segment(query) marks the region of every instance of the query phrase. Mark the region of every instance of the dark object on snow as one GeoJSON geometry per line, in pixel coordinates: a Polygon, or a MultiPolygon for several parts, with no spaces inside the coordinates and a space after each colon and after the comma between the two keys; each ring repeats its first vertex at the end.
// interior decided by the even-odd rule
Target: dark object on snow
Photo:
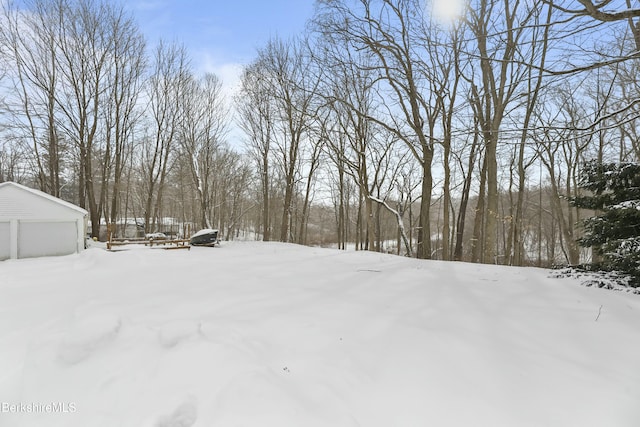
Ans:
{"type": "Polygon", "coordinates": [[[219,243],[218,237],[218,233],[219,233],[217,229],[203,229],[194,234],[190,239],[190,245],[195,246],[210,246],[212,247],[219,243]]]}

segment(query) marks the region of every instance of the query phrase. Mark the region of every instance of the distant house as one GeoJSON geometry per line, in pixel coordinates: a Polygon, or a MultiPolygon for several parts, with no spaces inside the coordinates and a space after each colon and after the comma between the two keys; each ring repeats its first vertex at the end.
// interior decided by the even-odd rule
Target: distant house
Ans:
{"type": "Polygon", "coordinates": [[[86,227],[88,212],[80,207],[45,193],[13,182],[0,183],[0,260],[48,256],[66,255],[82,251],[85,246],[86,227]]]}

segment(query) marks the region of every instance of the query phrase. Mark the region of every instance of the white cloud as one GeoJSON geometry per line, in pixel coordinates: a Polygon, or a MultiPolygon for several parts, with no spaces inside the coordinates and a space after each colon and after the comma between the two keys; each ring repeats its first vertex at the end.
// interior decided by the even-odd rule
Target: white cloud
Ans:
{"type": "MultiPolygon", "coordinates": [[[[213,73],[222,81],[222,91],[227,103],[231,107],[233,112],[234,96],[239,92],[242,72],[245,64],[228,60],[222,59],[210,51],[191,52],[196,74],[213,73]]],[[[241,149],[240,141],[244,138],[242,132],[237,125],[231,113],[229,125],[229,132],[227,136],[227,141],[233,147],[237,149],[241,149]]]]}
{"type": "Polygon", "coordinates": [[[210,52],[202,52],[194,55],[194,60],[196,64],[196,72],[201,73],[213,73],[221,79],[223,86],[223,92],[230,101],[239,88],[241,75],[244,65],[237,62],[229,62],[218,59],[210,52]]]}

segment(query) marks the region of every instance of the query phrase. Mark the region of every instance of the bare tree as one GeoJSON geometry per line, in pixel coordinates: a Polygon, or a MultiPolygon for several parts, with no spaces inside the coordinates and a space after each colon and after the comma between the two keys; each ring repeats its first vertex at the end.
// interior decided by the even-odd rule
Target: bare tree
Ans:
{"type": "Polygon", "coordinates": [[[271,218],[270,203],[271,181],[271,160],[275,121],[275,107],[269,89],[268,83],[264,75],[269,72],[264,63],[257,60],[244,69],[241,80],[241,89],[236,101],[236,109],[238,113],[239,125],[247,137],[247,148],[255,160],[260,178],[262,202],[262,239],[268,242],[271,238],[271,218]]]}
{"type": "Polygon", "coordinates": [[[219,209],[219,228],[224,227],[226,231],[224,235],[227,240],[234,240],[234,235],[240,232],[240,227],[243,217],[257,205],[250,197],[250,190],[253,183],[254,177],[253,169],[249,161],[240,154],[227,147],[222,147],[222,154],[216,167],[221,176],[219,180],[217,194],[218,204],[222,204],[222,209],[219,209]]]}
{"type": "Polygon", "coordinates": [[[458,95],[460,91],[462,71],[467,60],[462,55],[463,37],[461,21],[455,20],[448,26],[442,26],[437,19],[431,16],[425,16],[417,34],[417,38],[421,47],[421,67],[424,71],[427,82],[427,90],[430,94],[430,102],[431,110],[427,115],[430,128],[435,128],[439,135],[432,132],[434,139],[442,148],[442,161],[443,175],[442,186],[443,190],[442,203],[442,246],[441,250],[442,259],[449,260],[453,255],[451,250],[452,228],[451,222],[452,202],[452,150],[455,149],[453,140],[455,131],[454,127],[463,127],[463,121],[456,118],[460,110],[459,99],[458,95]]]}
{"type": "MultiPolygon", "coordinates": [[[[375,218],[372,191],[379,184],[374,181],[376,164],[373,154],[378,150],[380,141],[376,136],[376,131],[380,129],[370,117],[374,117],[375,99],[375,79],[373,71],[368,69],[366,57],[350,51],[348,45],[339,46],[328,37],[324,51],[323,63],[325,68],[333,71],[326,79],[327,84],[323,89],[323,93],[327,98],[327,104],[332,112],[330,116],[334,126],[324,126],[328,130],[327,139],[327,151],[332,162],[339,167],[341,173],[346,173],[351,177],[358,187],[359,192],[356,231],[356,239],[357,247],[367,250],[373,250],[375,242],[375,218]]],[[[342,186],[344,189],[344,176],[342,176],[342,186]]]]}
{"type": "MultiPolygon", "coordinates": [[[[635,18],[640,18],[640,7],[632,7],[632,0],[625,0],[625,5],[615,4],[619,9],[611,9],[612,4],[612,0],[606,0],[593,2],[592,0],[578,0],[559,2],[551,0],[541,0],[546,4],[571,17],[588,17],[595,21],[606,23],[610,23],[626,21],[627,25],[633,36],[635,43],[635,53],[633,50],[628,58],[618,57],[623,61],[631,57],[637,56],[640,51],[640,19],[634,21],[635,18]],[[575,4],[579,3],[582,7],[575,4]]],[[[605,64],[596,62],[590,66],[581,67],[583,70],[600,66],[605,64]]]]}
{"type": "Polygon", "coordinates": [[[114,66],[114,52],[120,54],[121,50],[116,48],[116,41],[131,37],[136,28],[131,22],[132,18],[125,14],[121,8],[105,3],[99,3],[88,0],[70,4],[62,0],[55,0],[46,4],[50,11],[56,18],[53,36],[56,44],[56,52],[53,58],[59,84],[56,91],[55,102],[61,113],[58,125],[77,149],[78,169],[78,200],[80,205],[88,208],[93,236],[98,236],[108,182],[108,175],[96,165],[104,165],[110,162],[110,158],[104,155],[107,150],[102,144],[106,127],[102,111],[108,101],[108,93],[111,85],[110,76],[114,66]]]}
{"type": "Polygon", "coordinates": [[[182,117],[179,102],[184,94],[183,90],[189,71],[187,56],[185,48],[174,44],[167,45],[161,41],[155,51],[151,74],[146,87],[149,113],[148,118],[149,124],[144,136],[141,141],[140,157],[142,177],[144,184],[143,208],[145,232],[153,232],[152,223],[162,203],[162,195],[167,174],[177,146],[177,140],[178,125],[182,117]]]}
{"type": "Polygon", "coordinates": [[[60,198],[63,186],[77,189],[76,202],[89,209],[93,235],[98,236],[101,216],[115,218],[124,162],[124,144],[131,141],[133,114],[137,99],[145,59],[144,40],[132,18],[122,8],[98,1],[31,0],[20,4],[9,3],[3,4],[3,20],[6,24],[0,32],[4,52],[9,53],[15,72],[15,94],[20,103],[12,108],[17,126],[13,129],[25,140],[30,140],[36,181],[41,189],[60,198]],[[112,192],[112,208],[110,213],[108,198],[110,187],[112,192]],[[72,170],[79,182],[73,182],[72,170]]]}
{"type": "MultiPolygon", "coordinates": [[[[529,46],[530,64],[538,63],[538,67],[530,67],[527,71],[526,79],[527,87],[523,102],[524,114],[519,144],[517,146],[517,159],[516,164],[518,180],[516,202],[511,204],[510,219],[510,228],[505,251],[505,255],[509,264],[522,265],[524,260],[523,232],[524,210],[524,201],[526,190],[526,176],[527,170],[533,163],[536,157],[530,154],[531,148],[527,146],[531,136],[530,128],[542,89],[543,81],[543,74],[540,70],[545,67],[548,50],[550,27],[552,16],[552,8],[548,7],[545,14],[543,9],[536,6],[536,10],[540,11],[540,14],[534,14],[533,19],[535,23],[529,46]],[[528,152],[529,159],[525,160],[528,152]]],[[[510,189],[514,180],[510,179],[510,189]]],[[[525,57],[524,51],[520,56],[525,57]]]]}
{"type": "MultiPolygon", "coordinates": [[[[640,73],[640,60],[636,59],[621,64],[617,72],[612,72],[610,77],[617,86],[617,98],[612,104],[611,108],[618,113],[613,116],[614,120],[611,120],[617,125],[620,132],[619,139],[619,162],[640,160],[640,82],[637,77],[640,73]],[[619,77],[614,80],[615,76],[619,77]]],[[[628,41],[623,39],[620,44],[627,45],[628,41]]]]}
{"type": "Polygon", "coordinates": [[[548,174],[550,187],[552,215],[556,219],[562,239],[560,244],[565,255],[566,262],[573,264],[579,263],[580,255],[576,240],[578,236],[576,227],[578,211],[563,202],[563,198],[575,196],[577,188],[577,172],[580,161],[593,142],[592,137],[575,130],[584,122],[585,111],[579,100],[579,96],[576,91],[561,88],[556,91],[555,96],[546,98],[546,104],[544,121],[547,125],[541,131],[534,136],[537,142],[540,158],[548,174]]]}
{"type": "Polygon", "coordinates": [[[192,182],[197,194],[200,210],[199,224],[204,228],[212,228],[212,210],[214,206],[215,180],[218,173],[226,166],[217,162],[221,146],[227,133],[227,121],[228,111],[222,92],[222,82],[213,74],[206,74],[202,79],[191,78],[187,80],[180,101],[182,116],[181,122],[179,127],[181,147],[189,162],[192,182]]]}
{"type": "MultiPolygon", "coordinates": [[[[105,156],[110,157],[110,161],[103,164],[111,166],[108,170],[104,170],[103,174],[112,179],[111,192],[111,202],[110,211],[104,214],[110,223],[115,223],[121,213],[122,191],[127,157],[131,155],[134,135],[134,129],[139,120],[142,113],[138,107],[143,83],[143,75],[146,66],[145,43],[144,39],[132,21],[121,15],[114,15],[112,23],[114,33],[119,35],[114,39],[112,54],[113,58],[113,64],[107,78],[109,89],[106,94],[105,105],[105,156]]],[[[103,197],[108,196],[104,192],[103,197]]]]}
{"type": "Polygon", "coordinates": [[[476,243],[483,245],[473,260],[494,263],[498,261],[497,240],[499,208],[498,167],[498,145],[500,141],[500,132],[509,104],[513,102],[518,90],[526,79],[527,68],[520,59],[519,45],[530,42],[531,33],[530,28],[538,10],[535,5],[529,5],[516,1],[497,2],[484,0],[480,0],[468,8],[467,25],[474,36],[477,53],[471,55],[476,57],[480,71],[478,75],[468,78],[472,87],[471,98],[480,129],[484,147],[484,158],[481,179],[486,187],[486,205],[481,206],[480,202],[485,202],[480,198],[476,213],[482,216],[476,223],[483,224],[481,237],[476,230],[474,237],[476,243]],[[482,257],[478,258],[478,253],[482,253],[482,257]]]}
{"type": "Polygon", "coordinates": [[[258,53],[267,90],[271,95],[275,114],[274,143],[277,154],[276,159],[282,171],[284,180],[283,208],[280,229],[280,241],[290,241],[296,228],[292,228],[292,212],[295,193],[297,176],[300,166],[300,154],[302,145],[307,142],[309,126],[315,115],[316,106],[314,100],[319,82],[318,73],[311,69],[314,65],[306,48],[306,44],[301,40],[287,42],[277,39],[272,39],[258,53]]]}
{"type": "Polygon", "coordinates": [[[381,99],[389,101],[387,107],[389,120],[381,120],[375,117],[367,117],[394,134],[403,143],[422,166],[422,184],[417,257],[422,258],[432,258],[430,217],[431,197],[433,182],[432,167],[437,119],[439,115],[439,107],[432,93],[428,89],[428,73],[419,57],[421,50],[419,34],[424,11],[423,5],[417,1],[386,0],[382,1],[357,0],[352,8],[344,1],[328,1],[318,20],[318,25],[328,35],[342,38],[357,49],[366,50],[374,61],[373,68],[385,86],[381,99]]]}
{"type": "Polygon", "coordinates": [[[308,143],[303,148],[301,155],[303,162],[303,169],[302,174],[306,176],[304,184],[304,194],[302,200],[302,210],[298,226],[297,243],[302,244],[308,244],[307,236],[308,232],[308,224],[311,205],[313,199],[316,180],[316,175],[321,163],[321,158],[324,148],[325,140],[323,136],[323,130],[325,123],[326,117],[317,117],[318,125],[312,127],[307,133],[308,143]]]}
{"type": "MultiPolygon", "coordinates": [[[[378,161],[379,165],[375,190],[375,194],[369,195],[370,199],[376,202],[378,207],[384,207],[388,212],[392,214],[397,225],[398,247],[397,251],[400,253],[400,248],[403,244],[407,256],[413,257],[413,249],[406,230],[403,213],[406,207],[400,201],[402,198],[402,192],[405,188],[396,189],[400,177],[406,178],[411,172],[412,166],[415,162],[411,162],[410,154],[403,150],[398,150],[397,144],[394,148],[392,140],[389,149],[389,154],[378,161]],[[389,198],[398,197],[398,199],[395,203],[397,208],[391,207],[389,198]],[[400,197],[395,195],[400,192],[400,197]]],[[[376,250],[382,251],[382,243],[381,219],[379,213],[376,216],[377,234],[378,240],[376,250]]]]}
{"type": "Polygon", "coordinates": [[[25,171],[23,166],[24,164],[24,153],[20,150],[16,144],[11,144],[10,140],[5,140],[5,142],[0,145],[0,182],[11,181],[20,182],[24,180],[25,171]]]}
{"type": "Polygon", "coordinates": [[[13,2],[3,3],[2,8],[4,25],[0,29],[0,42],[5,59],[12,64],[15,71],[11,93],[16,96],[9,111],[14,117],[14,133],[29,141],[32,149],[37,181],[41,190],[60,197],[62,160],[64,152],[58,128],[57,120],[59,120],[56,102],[59,69],[56,59],[59,52],[57,45],[57,32],[60,24],[57,20],[56,6],[47,1],[34,1],[28,3],[31,13],[22,10],[13,2]]]}

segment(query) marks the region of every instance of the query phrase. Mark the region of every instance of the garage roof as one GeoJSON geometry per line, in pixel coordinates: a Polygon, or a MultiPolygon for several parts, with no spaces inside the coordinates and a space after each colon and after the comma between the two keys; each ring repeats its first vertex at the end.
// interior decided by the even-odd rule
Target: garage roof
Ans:
{"type": "Polygon", "coordinates": [[[36,200],[47,203],[53,203],[57,206],[73,211],[75,215],[80,215],[84,216],[88,214],[86,210],[75,205],[41,191],[30,188],[14,182],[5,182],[0,184],[0,218],[18,217],[43,218],[47,216],[47,213],[38,211],[36,206],[32,203],[22,202],[20,198],[15,196],[16,192],[12,192],[11,189],[16,189],[34,196],[36,200]],[[12,193],[15,197],[10,197],[12,193]],[[5,197],[8,192],[9,196],[5,197]]]}

